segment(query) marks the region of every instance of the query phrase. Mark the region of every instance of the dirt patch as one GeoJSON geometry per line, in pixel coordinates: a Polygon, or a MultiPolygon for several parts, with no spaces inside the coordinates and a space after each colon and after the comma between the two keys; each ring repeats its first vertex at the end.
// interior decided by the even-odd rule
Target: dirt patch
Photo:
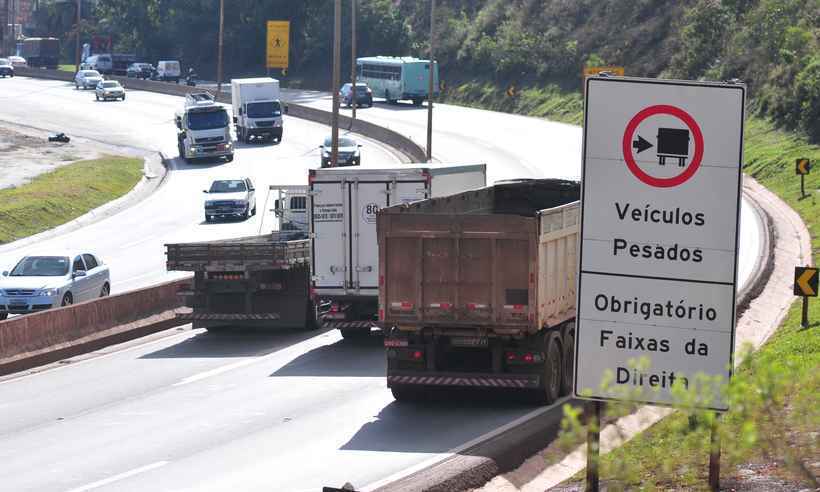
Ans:
{"type": "Polygon", "coordinates": [[[40,174],[51,171],[59,167],[79,160],[94,159],[100,157],[102,153],[85,142],[75,139],[68,143],[48,142],[48,133],[43,131],[0,123],[0,189],[20,186],[40,174]]]}

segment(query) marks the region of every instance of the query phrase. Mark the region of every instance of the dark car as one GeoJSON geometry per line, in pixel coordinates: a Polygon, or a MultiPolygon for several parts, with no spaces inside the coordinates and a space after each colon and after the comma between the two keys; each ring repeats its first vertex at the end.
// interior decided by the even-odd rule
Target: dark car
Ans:
{"type": "Polygon", "coordinates": [[[152,75],[155,69],[150,63],[131,63],[127,68],[126,73],[127,77],[134,78],[149,79],[152,75]]]}
{"type": "MultiPolygon", "coordinates": [[[[356,83],[356,102],[357,106],[363,106],[372,107],[373,104],[372,91],[365,83],[356,83]]],[[[347,107],[351,107],[353,103],[353,92],[351,83],[345,83],[340,90],[340,99],[347,107]]]]}
{"type": "Polygon", "coordinates": [[[9,59],[5,58],[0,58],[0,77],[14,77],[14,69],[9,59]]]}
{"type": "MultiPolygon", "coordinates": [[[[359,144],[352,138],[343,136],[339,136],[338,149],[338,157],[337,164],[339,167],[344,166],[358,166],[361,162],[361,155],[360,148],[363,146],[359,144]]],[[[331,167],[332,138],[328,136],[320,147],[321,151],[321,168],[331,167]]]]}

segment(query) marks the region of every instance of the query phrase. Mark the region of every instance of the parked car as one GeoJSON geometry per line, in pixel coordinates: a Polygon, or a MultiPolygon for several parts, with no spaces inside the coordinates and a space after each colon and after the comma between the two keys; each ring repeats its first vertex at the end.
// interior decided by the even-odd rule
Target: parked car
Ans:
{"type": "Polygon", "coordinates": [[[167,81],[172,81],[178,84],[182,73],[181,72],[179,61],[171,60],[159,60],[154,75],[154,80],[167,81]]]}
{"type": "Polygon", "coordinates": [[[82,88],[83,89],[93,88],[97,86],[97,84],[103,80],[102,76],[98,71],[94,70],[81,70],[77,72],[75,79],[75,88],[78,89],[82,88]]]}
{"type": "MultiPolygon", "coordinates": [[[[337,166],[355,166],[360,165],[361,161],[360,149],[362,145],[357,143],[355,139],[349,137],[339,136],[337,166]]],[[[320,146],[321,152],[321,168],[331,167],[332,138],[329,136],[324,141],[323,145],[320,146]]]]}
{"type": "Polygon", "coordinates": [[[241,218],[245,219],[256,214],[256,198],[254,185],[249,178],[214,180],[209,190],[202,191],[208,195],[204,205],[206,223],[218,218],[241,218]]]}
{"type": "Polygon", "coordinates": [[[0,58],[0,77],[14,77],[14,69],[9,59],[5,58],[0,58]]]}
{"type": "Polygon", "coordinates": [[[27,256],[20,260],[11,271],[4,271],[0,280],[0,319],[6,319],[9,314],[26,314],[55,307],[64,306],[110,295],[110,276],[108,267],[95,255],[88,253],[73,253],[64,255],[48,256],[27,256]]]}
{"type": "MultiPolygon", "coordinates": [[[[363,106],[372,107],[373,103],[372,90],[364,83],[356,83],[356,102],[357,106],[363,106]]],[[[347,107],[351,107],[353,102],[353,92],[351,83],[345,83],[340,90],[340,97],[342,101],[347,107]]]]}
{"type": "Polygon", "coordinates": [[[97,101],[101,100],[106,101],[110,99],[116,100],[121,98],[124,102],[126,96],[124,87],[116,80],[103,80],[98,83],[95,89],[95,95],[97,101]]]}
{"type": "Polygon", "coordinates": [[[28,66],[27,61],[26,59],[20,56],[9,56],[8,58],[12,66],[16,68],[19,67],[26,67],[28,66]]]}
{"type": "Polygon", "coordinates": [[[155,69],[150,63],[133,63],[128,66],[126,72],[126,76],[130,78],[134,78],[147,79],[151,78],[152,74],[154,73],[155,69]]]}

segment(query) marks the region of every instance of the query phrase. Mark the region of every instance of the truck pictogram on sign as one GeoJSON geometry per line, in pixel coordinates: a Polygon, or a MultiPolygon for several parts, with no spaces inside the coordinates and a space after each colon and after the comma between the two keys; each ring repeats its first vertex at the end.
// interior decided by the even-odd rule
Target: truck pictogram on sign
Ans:
{"type": "Polygon", "coordinates": [[[671,105],[656,105],[645,108],[637,113],[628,123],[623,136],[623,156],[628,168],[640,181],[653,187],[664,188],[677,186],[687,181],[695,174],[701,163],[704,151],[704,138],[699,125],[691,115],[682,109],[671,105]],[[637,132],[640,126],[644,131],[657,129],[656,144],[658,162],[659,166],[665,166],[667,157],[677,159],[678,168],[684,168],[679,174],[671,176],[655,176],[638,164],[637,155],[655,146],[637,132]],[[684,124],[687,128],[676,128],[661,126],[658,122],[668,120],[670,116],[684,124]]]}

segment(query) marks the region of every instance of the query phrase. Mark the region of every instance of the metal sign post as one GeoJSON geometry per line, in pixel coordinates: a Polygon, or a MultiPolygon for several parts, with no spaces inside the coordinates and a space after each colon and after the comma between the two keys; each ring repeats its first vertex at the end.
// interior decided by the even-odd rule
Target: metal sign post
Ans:
{"type": "Polygon", "coordinates": [[[587,417],[587,462],[586,485],[586,492],[599,492],[599,475],[600,443],[601,409],[602,405],[601,401],[593,401],[587,407],[587,411],[592,410],[587,417]]]}
{"type": "Polygon", "coordinates": [[[697,392],[695,407],[725,412],[729,405],[720,387],[699,387],[699,375],[726,382],[731,378],[736,314],[737,254],[738,248],[745,85],[596,76],[586,79],[583,154],[581,239],[579,261],[574,396],[599,401],[628,401],[664,405],[675,405],[673,386],[697,392]]]}
{"type": "Polygon", "coordinates": [[[809,174],[811,168],[811,164],[809,158],[800,158],[796,160],[796,174],[800,176],[800,187],[801,193],[800,195],[801,199],[806,198],[805,189],[804,183],[805,175],[809,174]]]}

